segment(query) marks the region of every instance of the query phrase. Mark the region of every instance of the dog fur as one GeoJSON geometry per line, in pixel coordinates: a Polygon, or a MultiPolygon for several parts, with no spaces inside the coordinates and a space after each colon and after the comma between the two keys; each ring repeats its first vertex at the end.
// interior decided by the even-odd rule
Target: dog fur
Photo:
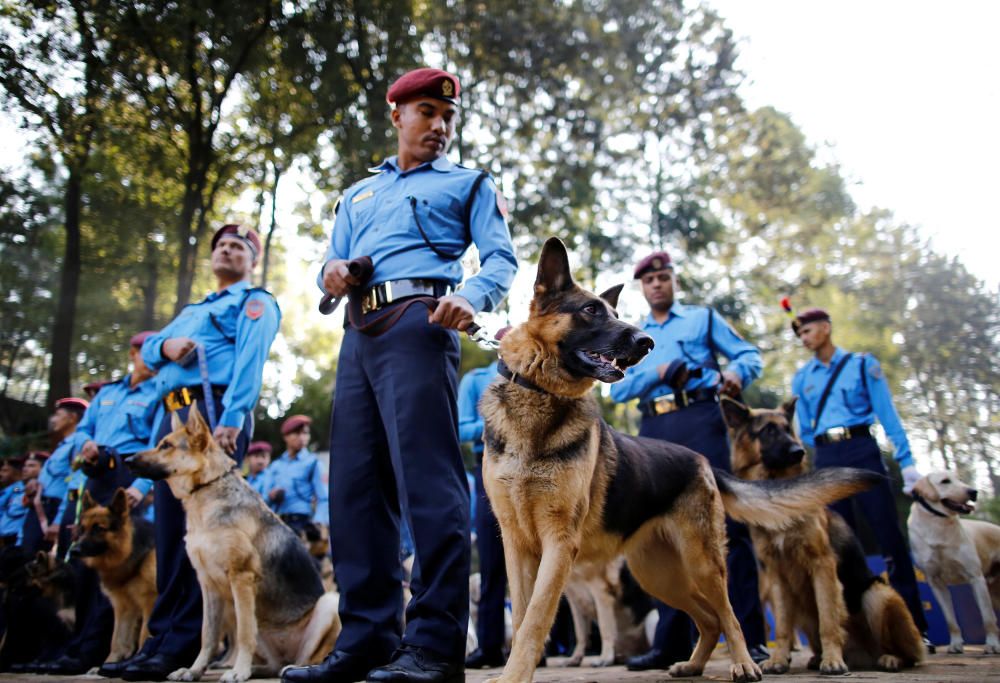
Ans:
{"type": "Polygon", "coordinates": [[[1000,654],[996,610],[1000,610],[1000,526],[977,520],[960,519],[959,515],[972,512],[978,491],[966,484],[953,472],[937,471],[924,476],[914,486],[913,493],[945,517],[937,516],[923,507],[918,501],[911,506],[908,523],[911,546],[917,565],[922,569],[945,616],[950,636],[949,653],[962,653],[964,645],[948,586],[959,584],[971,584],[986,633],[984,652],[988,654],[1000,654]]]}
{"type": "Polygon", "coordinates": [[[499,680],[505,683],[530,682],[574,563],[605,564],[621,553],[643,590],[692,616],[701,635],[689,661],[675,664],[669,672],[675,676],[700,675],[723,632],[730,647],[732,680],[760,680],[761,670],[752,660],[727,596],[724,519],[727,512],[739,521],[778,528],[864,487],[865,475],[850,471],[826,471],[792,482],[773,482],[771,486],[741,481],[711,467],[706,458],[686,448],[663,441],[625,436],[606,425],[591,390],[597,381],[616,382],[624,376],[623,369],[640,361],[654,343],[638,329],[618,320],[615,309],[621,284],[598,297],[574,284],[564,244],[552,237],[542,248],[528,321],[503,336],[499,355],[522,384],[501,377],[488,387],[479,406],[485,420],[483,473],[488,494],[501,528],[512,604],[514,631],[512,652],[499,680]]]}
{"type": "Polygon", "coordinates": [[[172,413],[172,432],[162,439],[157,448],[131,456],[126,462],[138,476],[165,480],[184,507],[187,519],[186,548],[198,577],[204,604],[201,650],[192,667],[179,669],[168,676],[172,680],[199,680],[208,665],[223,633],[235,634],[233,667],[222,675],[222,682],[244,681],[250,678],[255,654],[263,656],[270,676],[278,673],[283,664],[304,665],[318,663],[331,651],[340,630],[337,594],[324,592],[319,572],[299,538],[264,503],[262,499],[236,471],[235,464],[215,442],[196,405],[191,407],[186,425],[172,413]]]}
{"type": "Polygon", "coordinates": [[[111,603],[114,614],[114,626],[110,651],[105,662],[116,662],[127,658],[136,653],[148,636],[148,622],[157,596],[156,579],[156,561],[153,525],[144,519],[133,520],[125,491],[119,487],[108,507],[98,505],[86,490],[83,497],[80,525],[81,534],[76,545],[83,563],[95,571],[100,579],[101,588],[111,603]]]}
{"type": "MultiPolygon", "coordinates": [[[[845,674],[849,668],[878,668],[892,672],[921,661],[924,649],[921,636],[902,598],[888,584],[871,574],[856,536],[840,516],[828,509],[818,509],[782,531],[750,526],[750,531],[776,621],[776,646],[762,666],[765,673],[788,672],[796,627],[805,631],[815,655],[809,665],[824,674],[845,674]]],[[[752,410],[737,401],[723,398],[721,406],[730,433],[732,472],[749,481],[793,480],[806,474],[805,450],[792,432],[795,399],[776,410],[760,409],[752,410]]]]}

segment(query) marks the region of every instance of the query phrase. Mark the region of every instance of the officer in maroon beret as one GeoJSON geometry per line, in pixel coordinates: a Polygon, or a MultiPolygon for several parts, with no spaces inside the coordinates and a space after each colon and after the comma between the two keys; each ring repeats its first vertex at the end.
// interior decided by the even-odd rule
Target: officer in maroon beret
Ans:
{"type": "Polygon", "coordinates": [[[384,682],[460,680],[463,672],[468,615],[469,497],[455,422],[459,350],[457,331],[465,330],[478,312],[496,309],[508,291],[517,265],[506,221],[506,203],[487,173],[455,164],[446,157],[459,117],[459,78],[441,69],[420,68],[403,75],[387,91],[393,125],[398,135],[397,153],[373,169],[377,174],[350,187],[341,200],[318,284],[325,294],[339,298],[358,286],[365,324],[347,328],[338,361],[330,444],[330,533],[334,568],[341,593],[340,614],[343,626],[334,651],[321,666],[286,668],[281,677],[290,683],[367,680],[384,682]],[[406,609],[405,632],[401,633],[400,530],[404,516],[408,516],[416,547],[414,595],[406,609]],[[462,256],[472,242],[477,246],[481,269],[456,294],[455,287],[463,280],[462,256]],[[347,269],[351,259],[370,256],[375,270],[364,284],[347,269]],[[364,331],[368,322],[402,311],[396,324],[376,338],[364,331]],[[407,300],[418,296],[438,299],[434,309],[407,305],[407,300]]]}
{"type": "Polygon", "coordinates": [[[270,462],[272,450],[271,444],[266,441],[254,441],[249,444],[245,458],[247,472],[245,478],[252,488],[260,494],[265,500],[269,489],[267,479],[267,468],[270,462]]]}

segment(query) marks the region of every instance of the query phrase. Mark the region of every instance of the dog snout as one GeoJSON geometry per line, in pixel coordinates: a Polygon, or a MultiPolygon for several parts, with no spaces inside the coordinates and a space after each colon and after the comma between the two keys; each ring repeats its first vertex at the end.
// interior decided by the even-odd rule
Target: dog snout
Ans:
{"type": "Polygon", "coordinates": [[[645,355],[654,348],[655,344],[652,338],[649,335],[639,332],[634,335],[633,341],[633,345],[637,347],[638,351],[645,355]]]}
{"type": "Polygon", "coordinates": [[[971,489],[967,489],[967,493],[969,500],[973,501],[977,501],[978,491],[975,489],[969,488],[971,489]]]}
{"type": "Polygon", "coordinates": [[[799,443],[794,443],[789,446],[788,451],[788,456],[797,462],[801,460],[805,455],[805,450],[799,443]]]}

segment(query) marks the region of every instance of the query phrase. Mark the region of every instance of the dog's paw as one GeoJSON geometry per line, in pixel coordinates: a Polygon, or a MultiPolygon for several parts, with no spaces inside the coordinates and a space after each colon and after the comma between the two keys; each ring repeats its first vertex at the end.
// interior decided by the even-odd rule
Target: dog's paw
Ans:
{"type": "Polygon", "coordinates": [[[169,674],[167,678],[171,681],[185,681],[187,682],[200,680],[200,675],[192,670],[187,668],[181,668],[169,674]]]}
{"type": "Polygon", "coordinates": [[[88,676],[97,676],[100,668],[100,666],[95,666],[86,672],[87,677],[88,676]]]}
{"type": "Polygon", "coordinates": [[[233,668],[223,673],[219,680],[222,683],[242,683],[250,679],[251,675],[250,669],[242,670],[233,668]]]}
{"type": "Polygon", "coordinates": [[[900,658],[890,654],[884,654],[877,659],[876,667],[880,670],[890,672],[898,672],[902,667],[903,663],[900,658]]]}
{"type": "Polygon", "coordinates": [[[948,647],[947,652],[950,654],[960,654],[964,652],[964,641],[960,639],[956,640],[952,640],[948,647]]]}
{"type": "Polygon", "coordinates": [[[555,668],[570,667],[579,667],[585,659],[581,653],[579,656],[575,655],[563,658],[554,658],[549,659],[549,665],[555,668]]]}
{"type": "Polygon", "coordinates": [[[583,661],[583,666],[597,668],[606,667],[614,665],[614,657],[603,657],[598,655],[584,658],[583,661]]]}
{"type": "Polygon", "coordinates": [[[703,670],[702,668],[696,666],[692,662],[688,661],[689,662],[679,662],[672,665],[668,671],[669,676],[674,677],[689,677],[700,676],[703,670]]]}
{"type": "MultiPolygon", "coordinates": [[[[751,661],[748,663],[735,663],[731,665],[731,680],[740,683],[747,683],[762,680],[763,675],[760,667],[755,663],[751,661]]],[[[694,675],[700,675],[700,672],[694,675]]]]}
{"type": "Polygon", "coordinates": [[[1000,643],[991,643],[987,642],[984,646],[983,654],[1000,654],[1000,643]]]}
{"type": "Polygon", "coordinates": [[[783,674],[788,672],[790,668],[790,657],[778,656],[773,655],[769,658],[761,663],[761,668],[764,673],[771,674],[783,674]]]}
{"type": "Polygon", "coordinates": [[[843,675],[849,672],[847,666],[841,657],[825,657],[820,661],[819,670],[822,675],[843,675]]]}

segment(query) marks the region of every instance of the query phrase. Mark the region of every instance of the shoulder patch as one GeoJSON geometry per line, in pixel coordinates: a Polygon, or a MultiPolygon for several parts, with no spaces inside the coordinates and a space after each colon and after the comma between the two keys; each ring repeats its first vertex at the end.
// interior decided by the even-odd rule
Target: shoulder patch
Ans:
{"type": "Polygon", "coordinates": [[[494,190],[497,209],[505,220],[509,218],[509,208],[503,192],[494,183],[494,190]]]}
{"type": "Polygon", "coordinates": [[[265,308],[263,302],[258,299],[253,299],[248,301],[245,308],[245,315],[251,320],[257,320],[263,315],[265,308]]]}
{"type": "Polygon", "coordinates": [[[868,374],[878,381],[884,378],[884,375],[878,362],[873,359],[867,364],[868,374]]]}

